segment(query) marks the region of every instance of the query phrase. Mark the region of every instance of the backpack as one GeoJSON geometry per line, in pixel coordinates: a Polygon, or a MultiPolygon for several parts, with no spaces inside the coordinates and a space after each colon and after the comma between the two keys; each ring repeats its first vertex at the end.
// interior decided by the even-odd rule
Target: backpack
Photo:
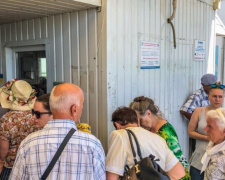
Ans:
{"type": "Polygon", "coordinates": [[[155,155],[154,157],[151,153],[148,157],[142,158],[142,157],[139,144],[135,135],[131,130],[127,129],[124,129],[127,131],[129,139],[130,142],[135,164],[133,167],[129,168],[128,164],[127,166],[126,164],[124,170],[124,175],[120,177],[120,180],[170,180],[170,178],[166,173],[156,162],[157,161],[159,161],[159,159],[155,159],[155,155]],[[132,135],[136,144],[138,156],[140,157],[140,161],[137,161],[136,156],[136,152],[135,152],[133,143],[131,135],[132,135]]]}

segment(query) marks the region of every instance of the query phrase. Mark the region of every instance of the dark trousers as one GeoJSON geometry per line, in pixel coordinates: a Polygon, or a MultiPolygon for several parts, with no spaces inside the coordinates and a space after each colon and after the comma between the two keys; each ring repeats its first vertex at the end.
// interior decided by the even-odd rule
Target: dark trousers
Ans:
{"type": "Polygon", "coordinates": [[[13,168],[9,168],[3,167],[3,169],[0,175],[0,180],[8,180],[12,169],[13,168]]]}
{"type": "Polygon", "coordinates": [[[190,168],[190,175],[192,180],[203,180],[204,178],[204,172],[200,174],[201,171],[192,166],[190,168]]]}

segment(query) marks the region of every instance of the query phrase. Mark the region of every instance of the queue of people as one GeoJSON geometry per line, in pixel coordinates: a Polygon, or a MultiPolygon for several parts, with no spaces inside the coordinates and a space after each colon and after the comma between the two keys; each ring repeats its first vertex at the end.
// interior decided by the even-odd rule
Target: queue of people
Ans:
{"type": "Polygon", "coordinates": [[[191,117],[188,128],[188,132],[190,137],[196,139],[196,147],[194,153],[193,153],[190,161],[191,163],[190,172],[192,177],[197,180],[199,179],[203,179],[204,175],[204,172],[200,173],[202,166],[201,159],[204,153],[209,142],[209,137],[208,139],[207,133],[204,129],[207,125],[206,121],[206,117],[207,113],[211,110],[215,110],[221,107],[224,100],[224,90],[219,87],[220,85],[219,83],[215,83],[209,90],[208,95],[209,105],[205,107],[201,107],[197,108],[196,109],[191,117]]]}
{"type": "MultiPolygon", "coordinates": [[[[135,135],[139,143],[142,156],[146,157],[152,154],[159,160],[157,162],[170,179],[194,180],[203,179],[209,180],[214,179],[225,179],[225,141],[225,110],[221,108],[224,98],[224,90],[225,86],[215,81],[216,77],[208,74],[203,76],[201,80],[204,91],[207,95],[207,100],[210,103],[202,103],[205,107],[197,107],[191,114],[188,129],[189,136],[196,139],[196,148],[191,158],[189,166],[188,160],[184,157],[175,128],[165,119],[157,106],[152,99],[142,96],[137,97],[130,103],[129,107],[120,107],[113,112],[112,116],[112,120],[115,130],[111,132],[108,151],[106,157],[101,143],[95,136],[90,133],[90,126],[81,124],[77,125],[82,114],[84,98],[83,92],[81,88],[74,84],[68,83],[59,84],[52,89],[51,93],[42,95],[37,98],[35,96],[35,92],[29,84],[22,80],[12,80],[4,85],[0,90],[0,101],[2,108],[10,109],[0,118],[0,179],[10,179],[14,180],[21,179],[88,179],[99,179],[115,180],[124,175],[124,166],[133,167],[135,163],[128,135],[126,130],[132,131],[135,135]],[[63,148],[59,145],[64,143],[65,139],[68,141],[63,148]],[[62,148],[61,153],[57,152],[62,148]]],[[[199,103],[189,102],[190,107],[197,105],[204,106],[199,103]]],[[[200,100],[197,96],[192,96],[191,100],[195,99],[200,100]]],[[[137,157],[138,162],[141,157],[137,157]]]]}

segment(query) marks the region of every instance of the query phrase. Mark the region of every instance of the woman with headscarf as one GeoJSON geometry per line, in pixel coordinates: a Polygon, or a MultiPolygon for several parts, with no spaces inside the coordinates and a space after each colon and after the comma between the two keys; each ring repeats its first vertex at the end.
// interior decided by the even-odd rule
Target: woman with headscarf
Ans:
{"type": "Polygon", "coordinates": [[[202,167],[202,171],[205,171],[204,176],[204,180],[218,180],[225,179],[225,109],[223,109],[219,108],[219,109],[208,111],[206,120],[207,124],[205,128],[205,130],[207,133],[208,138],[210,141],[208,145],[205,153],[203,156],[202,161],[201,161],[203,165],[202,167]]]}
{"type": "Polygon", "coordinates": [[[22,140],[28,135],[33,132],[37,130],[34,125],[34,121],[32,117],[31,110],[33,107],[36,98],[35,93],[31,86],[27,82],[22,80],[12,79],[11,81],[7,82],[4,86],[0,88],[0,102],[2,107],[10,109],[10,111],[5,114],[0,120],[0,179],[8,180],[8,179],[15,160],[18,148],[22,140]]]}

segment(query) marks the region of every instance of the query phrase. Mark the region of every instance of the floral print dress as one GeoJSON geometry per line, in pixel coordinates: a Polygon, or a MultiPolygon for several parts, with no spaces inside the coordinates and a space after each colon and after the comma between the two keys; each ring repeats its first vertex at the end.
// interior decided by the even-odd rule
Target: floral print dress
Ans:
{"type": "Polygon", "coordinates": [[[189,165],[185,157],[184,156],[178,141],[178,137],[174,128],[168,121],[167,123],[162,126],[158,131],[157,134],[163,138],[164,138],[167,144],[170,149],[178,159],[184,167],[186,172],[186,175],[181,179],[184,180],[190,180],[191,178],[189,173],[187,169],[187,168],[189,165]]]}
{"type": "Polygon", "coordinates": [[[9,150],[7,155],[6,158],[4,166],[7,167],[13,167],[14,162],[16,157],[17,151],[22,140],[26,138],[29,134],[37,130],[38,130],[34,125],[34,121],[32,117],[31,111],[10,111],[5,114],[5,116],[4,114],[0,120],[0,138],[6,141],[9,141],[9,150]]]}

